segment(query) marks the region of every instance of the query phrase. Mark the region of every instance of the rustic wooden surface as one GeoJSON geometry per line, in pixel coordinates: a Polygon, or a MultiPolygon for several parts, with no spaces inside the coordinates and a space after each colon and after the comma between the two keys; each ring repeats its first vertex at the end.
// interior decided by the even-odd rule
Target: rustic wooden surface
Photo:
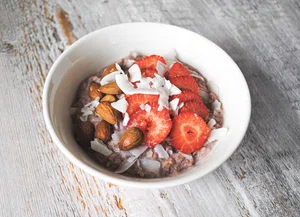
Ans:
{"type": "Polygon", "coordinates": [[[0,112],[1,116],[0,133],[0,216],[149,216],[221,216],[300,216],[300,23],[300,2],[296,0],[248,0],[205,0],[201,1],[189,0],[145,0],[141,1],[93,0],[43,1],[33,0],[2,0],[0,4],[0,112]],[[252,97],[252,119],[245,139],[230,159],[214,172],[198,180],[183,186],[160,190],[141,190],[119,187],[94,178],[73,165],[62,154],[53,143],[45,127],[42,114],[42,90],[49,68],[66,47],[80,37],[92,31],[108,25],[135,21],[147,21],[168,23],[184,27],[201,34],[215,42],[231,55],[243,72],[249,85],[252,97]]]}

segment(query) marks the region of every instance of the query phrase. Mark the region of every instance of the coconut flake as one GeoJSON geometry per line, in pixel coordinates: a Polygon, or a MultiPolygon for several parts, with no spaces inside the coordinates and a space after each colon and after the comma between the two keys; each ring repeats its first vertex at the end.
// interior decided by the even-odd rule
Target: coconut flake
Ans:
{"type": "Polygon", "coordinates": [[[212,106],[213,110],[217,110],[221,109],[221,103],[217,100],[215,100],[212,104],[212,106]]]}
{"type": "Polygon", "coordinates": [[[229,129],[222,127],[224,128],[220,128],[211,130],[210,134],[207,140],[210,142],[221,139],[221,138],[225,136],[228,130],[229,129]]]}
{"type": "Polygon", "coordinates": [[[121,90],[126,94],[132,94],[134,91],[134,86],[128,81],[128,77],[124,74],[119,74],[115,76],[117,85],[118,85],[121,90]]]}
{"type": "Polygon", "coordinates": [[[145,111],[149,113],[151,110],[151,106],[148,104],[146,104],[145,107],[145,111]]]}
{"type": "Polygon", "coordinates": [[[145,156],[147,158],[152,158],[153,152],[150,148],[146,153],[145,156]]]}
{"type": "Polygon", "coordinates": [[[174,85],[172,83],[170,90],[169,89],[169,94],[170,96],[180,94],[181,92],[181,90],[174,85]]]}
{"type": "Polygon", "coordinates": [[[129,151],[130,153],[136,157],[138,157],[144,153],[148,148],[146,145],[141,145],[137,147],[130,150],[129,151]]]}
{"type": "Polygon", "coordinates": [[[161,166],[160,162],[159,162],[155,160],[144,158],[140,159],[139,158],[139,162],[142,169],[146,171],[151,172],[158,174],[159,174],[161,166]]]}
{"type": "Polygon", "coordinates": [[[168,109],[169,109],[169,96],[164,92],[160,92],[160,95],[158,100],[158,104],[168,109]]]}
{"type": "Polygon", "coordinates": [[[146,94],[157,95],[160,93],[156,90],[151,88],[137,88],[133,90],[132,93],[129,94],[146,94]]]}
{"type": "Polygon", "coordinates": [[[98,96],[97,98],[84,106],[81,110],[82,114],[83,113],[80,117],[81,122],[82,121],[86,121],[88,120],[88,116],[93,114],[95,110],[95,109],[98,105],[99,103],[99,99],[100,99],[98,96]]]}
{"type": "Polygon", "coordinates": [[[176,111],[177,107],[178,107],[179,99],[180,98],[176,98],[171,101],[170,102],[170,107],[172,111],[176,111]]]}
{"type": "Polygon", "coordinates": [[[111,103],[111,106],[122,113],[125,113],[127,109],[128,105],[127,101],[126,100],[125,98],[126,97],[122,98],[115,102],[111,103]]]}
{"type": "Polygon", "coordinates": [[[141,71],[138,65],[136,64],[135,64],[131,66],[128,71],[130,75],[130,80],[131,82],[135,82],[140,80],[142,76],[141,75],[141,71]]]}
{"type": "Polygon", "coordinates": [[[101,140],[97,139],[93,140],[95,141],[91,141],[91,148],[95,151],[100,153],[106,156],[110,156],[108,155],[112,154],[112,152],[101,140]]]}
{"type": "Polygon", "coordinates": [[[118,71],[124,73],[124,72],[121,67],[118,63],[115,63],[115,67],[116,67],[118,71]]]}
{"type": "Polygon", "coordinates": [[[157,69],[158,75],[159,75],[163,77],[164,77],[165,74],[168,69],[168,68],[169,67],[160,61],[158,61],[156,67],[156,71],[157,69]]]}
{"type": "Polygon", "coordinates": [[[184,102],[181,102],[178,106],[179,109],[183,107],[184,106],[184,102]]]}
{"type": "Polygon", "coordinates": [[[187,160],[193,160],[193,157],[189,154],[185,154],[181,152],[179,152],[180,154],[184,156],[187,160]]]}
{"type": "Polygon", "coordinates": [[[163,158],[169,158],[169,155],[168,154],[161,144],[157,144],[154,148],[155,152],[158,154],[159,158],[165,159],[163,158]]]}
{"type": "Polygon", "coordinates": [[[137,160],[137,158],[135,157],[129,157],[129,158],[124,160],[115,172],[116,173],[122,173],[129,169],[137,160]]]}
{"type": "Polygon", "coordinates": [[[145,104],[141,104],[140,107],[142,110],[145,110],[145,104]]]}
{"type": "Polygon", "coordinates": [[[117,131],[117,129],[111,136],[114,143],[117,144],[118,144],[121,138],[125,131],[126,130],[121,130],[117,131]]]}
{"type": "Polygon", "coordinates": [[[215,119],[212,118],[212,120],[211,118],[207,124],[210,129],[214,128],[213,127],[216,123],[215,119]]]}
{"type": "Polygon", "coordinates": [[[128,122],[130,119],[128,113],[126,112],[124,116],[123,123],[122,122],[123,126],[127,126],[128,122]]]}
{"type": "Polygon", "coordinates": [[[158,106],[158,111],[162,111],[164,107],[161,105],[158,106]]]}
{"type": "Polygon", "coordinates": [[[124,61],[124,65],[128,68],[130,68],[135,62],[135,60],[129,59],[125,59],[124,61]]]}
{"type": "Polygon", "coordinates": [[[100,84],[103,85],[104,85],[110,82],[114,82],[116,80],[115,77],[117,75],[121,73],[118,71],[114,71],[116,72],[113,72],[107,75],[101,79],[100,84]]]}

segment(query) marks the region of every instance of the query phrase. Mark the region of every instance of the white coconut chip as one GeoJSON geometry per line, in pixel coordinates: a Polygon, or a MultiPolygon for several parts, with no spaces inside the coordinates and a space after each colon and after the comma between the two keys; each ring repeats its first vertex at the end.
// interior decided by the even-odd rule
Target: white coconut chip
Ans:
{"type": "Polygon", "coordinates": [[[176,111],[177,107],[178,107],[179,99],[180,98],[176,98],[171,101],[170,102],[170,108],[172,111],[176,111]]]}
{"type": "Polygon", "coordinates": [[[133,155],[128,151],[122,151],[121,149],[120,154],[121,154],[123,158],[133,157],[133,155]]]}
{"type": "Polygon", "coordinates": [[[152,158],[153,152],[150,148],[146,153],[145,156],[147,158],[152,158]]]}
{"type": "Polygon", "coordinates": [[[171,89],[170,87],[169,94],[170,96],[174,95],[182,93],[181,92],[181,90],[174,85],[172,83],[171,89]]]}
{"type": "Polygon", "coordinates": [[[121,67],[118,63],[115,63],[115,67],[116,67],[118,71],[124,73],[124,72],[121,67]]]}
{"type": "Polygon", "coordinates": [[[221,138],[225,136],[228,130],[229,129],[222,127],[224,128],[220,128],[211,130],[210,134],[207,140],[210,142],[221,139],[221,138]]]}
{"type": "Polygon", "coordinates": [[[128,123],[130,119],[128,113],[126,112],[124,116],[123,123],[122,122],[123,126],[127,126],[128,123]]]}
{"type": "Polygon", "coordinates": [[[185,154],[181,152],[179,152],[180,154],[184,156],[187,160],[193,160],[193,157],[189,154],[185,154]]]}
{"type": "Polygon", "coordinates": [[[122,173],[129,169],[137,160],[137,158],[135,157],[129,157],[129,158],[124,160],[115,172],[116,173],[122,173]]]}
{"type": "Polygon", "coordinates": [[[215,100],[212,104],[212,106],[213,110],[217,110],[221,109],[221,103],[217,100],[215,100]]]}
{"type": "Polygon", "coordinates": [[[169,92],[170,94],[170,90],[172,86],[171,82],[169,80],[165,79],[165,85],[164,85],[167,90],[168,88],[169,92]]]}
{"type": "Polygon", "coordinates": [[[128,71],[130,75],[130,80],[131,82],[135,82],[140,80],[142,76],[141,75],[141,71],[138,65],[136,64],[132,65],[128,70],[128,71]]]}
{"type": "Polygon", "coordinates": [[[158,154],[159,158],[164,159],[169,158],[169,155],[168,154],[161,144],[157,144],[154,148],[155,152],[158,154]]]}
{"type": "Polygon", "coordinates": [[[213,127],[216,123],[215,119],[212,118],[212,120],[211,118],[207,124],[207,125],[211,130],[213,127]]]}
{"type": "Polygon", "coordinates": [[[157,95],[160,93],[156,90],[151,88],[137,88],[133,90],[132,93],[128,93],[131,94],[146,94],[157,95]]]}
{"type": "Polygon", "coordinates": [[[184,106],[184,102],[181,102],[178,106],[179,109],[183,107],[184,106]]]}
{"type": "Polygon", "coordinates": [[[158,103],[160,105],[168,109],[169,109],[169,97],[166,92],[161,91],[159,96],[158,103]]]}
{"type": "Polygon", "coordinates": [[[160,162],[159,162],[155,160],[144,158],[140,159],[139,158],[139,163],[141,168],[146,171],[154,173],[159,174],[161,166],[160,162]]]}
{"type": "Polygon", "coordinates": [[[117,130],[119,131],[116,130],[111,136],[114,143],[117,144],[118,144],[121,138],[125,131],[126,130],[117,130]]]}
{"type": "Polygon", "coordinates": [[[143,110],[145,110],[145,104],[141,104],[139,107],[143,110]]]}
{"type": "Polygon", "coordinates": [[[126,97],[122,98],[115,102],[111,103],[111,106],[122,113],[125,113],[127,109],[128,105],[127,101],[126,100],[125,98],[126,97]]]}
{"type": "Polygon", "coordinates": [[[126,94],[133,94],[134,90],[134,86],[128,81],[128,77],[124,74],[119,74],[115,76],[116,80],[116,82],[119,88],[126,94]]]}
{"type": "Polygon", "coordinates": [[[100,153],[106,156],[108,156],[113,153],[101,140],[97,139],[93,140],[95,141],[91,141],[91,148],[95,151],[100,153]]]}
{"type": "Polygon", "coordinates": [[[146,145],[142,145],[138,146],[128,151],[130,152],[130,153],[136,157],[138,157],[144,153],[148,148],[146,145]]]}
{"type": "Polygon", "coordinates": [[[151,106],[148,104],[146,104],[145,107],[145,111],[149,113],[151,110],[151,106]]]}
{"type": "Polygon", "coordinates": [[[117,75],[122,73],[118,71],[114,71],[116,72],[113,72],[107,75],[101,79],[100,84],[103,85],[104,85],[110,82],[114,82],[116,80],[115,77],[117,75]]]}
{"type": "Polygon", "coordinates": [[[168,66],[163,63],[160,61],[158,61],[156,67],[156,71],[157,69],[158,75],[159,75],[163,77],[164,77],[164,76],[168,69],[168,66]]]}
{"type": "Polygon", "coordinates": [[[151,88],[150,83],[151,81],[152,83],[152,78],[148,77],[144,77],[146,78],[141,78],[139,83],[136,83],[137,87],[140,88],[151,88]]]}
{"type": "Polygon", "coordinates": [[[99,99],[100,99],[98,96],[97,98],[84,106],[81,110],[82,114],[83,113],[80,117],[81,122],[82,121],[86,121],[88,120],[88,116],[93,114],[95,110],[95,109],[98,105],[99,103],[99,99]]]}
{"type": "Polygon", "coordinates": [[[158,106],[158,111],[162,111],[164,107],[161,105],[158,106]]]}
{"type": "Polygon", "coordinates": [[[135,60],[129,59],[125,59],[124,61],[124,65],[128,68],[130,68],[135,62],[135,60]]]}

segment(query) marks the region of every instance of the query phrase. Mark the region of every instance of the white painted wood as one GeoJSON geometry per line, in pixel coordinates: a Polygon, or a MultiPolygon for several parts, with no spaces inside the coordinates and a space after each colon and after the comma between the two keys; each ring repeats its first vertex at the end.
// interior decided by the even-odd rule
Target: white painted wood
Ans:
{"type": "Polygon", "coordinates": [[[296,1],[258,0],[249,1],[235,0],[205,0],[201,1],[187,0],[165,0],[123,1],[109,0],[29,1],[3,0],[0,4],[0,112],[1,116],[0,135],[0,216],[165,216],[300,216],[300,71],[300,46],[299,35],[300,3],[296,1]],[[198,180],[183,186],[159,190],[138,190],[115,186],[96,179],[77,168],[62,155],[50,138],[43,121],[41,99],[45,78],[53,62],[68,45],[78,38],[96,29],[117,23],[134,21],[147,21],[168,23],[184,27],[204,35],[218,44],[233,57],[245,75],[251,91],[253,110],[252,118],[247,135],[241,145],[229,160],[214,172],[198,180]],[[67,18],[63,11],[67,12],[70,23],[66,23],[67,18]]]}

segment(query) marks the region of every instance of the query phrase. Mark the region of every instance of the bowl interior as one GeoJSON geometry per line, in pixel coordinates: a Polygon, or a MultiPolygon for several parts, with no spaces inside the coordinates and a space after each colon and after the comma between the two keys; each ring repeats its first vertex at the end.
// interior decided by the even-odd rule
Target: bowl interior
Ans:
{"type": "Polygon", "coordinates": [[[96,31],[80,39],[62,54],[52,67],[47,79],[44,91],[44,114],[47,126],[55,142],[68,158],[80,167],[95,176],[110,182],[122,185],[138,187],[162,187],[178,185],[198,178],[213,170],[226,160],[238,146],[246,131],[250,115],[250,97],[248,88],[244,78],[238,67],[226,53],[210,41],[190,31],[177,27],[162,24],[140,23],[132,23],[113,26],[96,31]],[[74,138],[71,128],[70,107],[73,101],[78,87],[81,81],[94,74],[100,69],[128,55],[132,51],[137,51],[147,55],[151,54],[168,55],[175,49],[177,51],[179,59],[200,71],[207,79],[215,84],[224,109],[224,126],[229,129],[227,134],[222,140],[218,141],[211,151],[194,167],[174,177],[151,179],[132,178],[110,172],[93,162],[80,148],[74,138]]]}

